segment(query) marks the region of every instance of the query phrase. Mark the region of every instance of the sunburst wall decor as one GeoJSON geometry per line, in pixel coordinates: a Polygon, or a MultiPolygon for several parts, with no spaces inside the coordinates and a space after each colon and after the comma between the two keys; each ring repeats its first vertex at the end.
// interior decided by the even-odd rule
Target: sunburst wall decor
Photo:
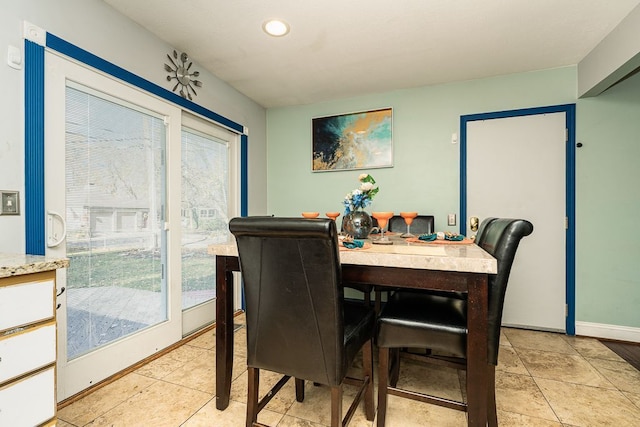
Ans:
{"type": "Polygon", "coordinates": [[[176,82],[172,90],[175,92],[179,87],[179,94],[184,98],[193,99],[192,95],[197,96],[194,86],[199,88],[202,87],[202,82],[195,79],[201,74],[197,71],[190,72],[190,69],[193,64],[189,59],[188,54],[184,52],[178,55],[177,51],[173,49],[173,57],[167,53],[167,57],[172,65],[164,63],[164,68],[169,74],[166,80],[170,82],[175,79],[176,82]]]}

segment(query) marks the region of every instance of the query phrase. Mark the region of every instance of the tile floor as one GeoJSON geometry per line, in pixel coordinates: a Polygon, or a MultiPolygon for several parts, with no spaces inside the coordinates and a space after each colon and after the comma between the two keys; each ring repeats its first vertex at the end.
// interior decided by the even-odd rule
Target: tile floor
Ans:
{"type": "MultiPolygon", "coordinates": [[[[640,426],[640,372],[595,339],[570,337],[559,334],[504,328],[502,336],[496,382],[499,425],[504,426],[640,426]]],[[[58,427],[83,426],[147,426],[222,427],[243,426],[245,421],[247,375],[246,370],[245,329],[241,328],[235,332],[235,355],[230,406],[223,412],[215,409],[215,329],[193,340],[59,411],[58,427]]],[[[292,380],[260,414],[259,421],[271,426],[286,427],[298,426],[313,427],[328,426],[330,397],[326,387],[307,386],[305,402],[296,402],[292,380]]],[[[390,396],[387,421],[388,427],[430,426],[466,426],[465,413],[390,396]]],[[[446,368],[434,368],[406,360],[402,364],[399,385],[459,399],[465,375],[446,368]]],[[[367,421],[360,407],[351,422],[350,427],[375,426],[375,422],[367,421]]],[[[261,380],[265,392],[278,378],[274,375],[262,375],[261,380]]],[[[354,392],[351,387],[346,386],[344,403],[354,392]]],[[[238,317],[236,321],[242,323],[244,318],[238,317]]]]}

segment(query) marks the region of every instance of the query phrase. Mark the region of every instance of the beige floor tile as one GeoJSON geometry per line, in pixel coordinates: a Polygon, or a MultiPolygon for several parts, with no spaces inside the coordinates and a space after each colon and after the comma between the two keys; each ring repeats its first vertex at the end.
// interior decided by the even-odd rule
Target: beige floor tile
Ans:
{"type": "Polygon", "coordinates": [[[512,346],[511,343],[508,338],[505,334],[504,331],[508,328],[502,328],[500,334],[500,340],[499,344],[502,346],[507,346],[511,347],[512,346]]]}
{"type": "Polygon", "coordinates": [[[58,411],[58,418],[75,425],[82,426],[92,421],[143,390],[157,381],[154,379],[134,373],[131,373],[97,390],[72,404],[65,407],[58,411]]]}
{"type": "Polygon", "coordinates": [[[563,427],[560,422],[537,418],[517,413],[501,411],[498,411],[498,423],[500,427],[524,427],[522,426],[531,427],[563,427]]]}
{"type": "Polygon", "coordinates": [[[545,351],[522,349],[518,349],[517,351],[520,358],[531,375],[536,378],[540,378],[551,379],[568,382],[606,388],[614,388],[614,386],[586,360],[581,356],[577,354],[563,354],[545,351]]]}
{"type": "MultiPolygon", "coordinates": [[[[283,414],[290,408],[295,398],[295,384],[293,379],[290,379],[284,387],[275,395],[266,407],[271,411],[283,414]]],[[[247,403],[248,377],[248,372],[245,370],[242,375],[232,382],[230,399],[243,403],[247,403]]],[[[259,397],[260,399],[283,377],[279,374],[262,370],[260,374],[259,397]]],[[[304,385],[307,392],[313,385],[308,383],[304,385]]]]}
{"type": "Polygon", "coordinates": [[[640,409],[619,391],[557,381],[545,379],[536,378],[536,382],[562,423],[578,426],[596,426],[637,427],[640,419],[640,409]]]}
{"type": "Polygon", "coordinates": [[[388,399],[386,422],[386,427],[423,427],[427,426],[450,427],[467,427],[466,413],[456,410],[406,399],[396,396],[390,395],[388,399]]]}
{"type": "Polygon", "coordinates": [[[496,367],[496,371],[502,371],[522,375],[527,375],[529,374],[522,361],[513,347],[509,346],[505,346],[501,345],[499,350],[498,359],[498,364],[496,367]]]}
{"type": "Polygon", "coordinates": [[[208,350],[210,350],[214,348],[216,344],[216,333],[215,335],[216,328],[208,331],[188,342],[187,345],[196,347],[208,350]]]}
{"type": "Polygon", "coordinates": [[[157,379],[161,379],[180,368],[190,361],[203,357],[207,354],[207,350],[187,345],[184,345],[158,358],[139,368],[134,372],[157,379]]]}
{"type": "Polygon", "coordinates": [[[564,339],[564,335],[559,333],[543,332],[519,329],[511,328],[504,328],[503,332],[513,347],[527,349],[531,349],[568,354],[577,354],[576,350],[564,339]]]}
{"type": "Polygon", "coordinates": [[[216,391],[215,376],[215,352],[210,350],[206,350],[198,349],[204,353],[188,362],[163,378],[164,381],[188,387],[214,395],[216,391]]]}
{"type": "Polygon", "coordinates": [[[247,368],[247,362],[246,355],[240,354],[242,355],[234,355],[232,369],[232,381],[234,381],[238,378],[244,373],[246,372],[247,368]]]}
{"type": "Polygon", "coordinates": [[[56,427],[76,427],[75,425],[68,423],[59,419],[58,419],[56,423],[56,427]]]}
{"type": "Polygon", "coordinates": [[[622,393],[626,396],[627,396],[627,398],[639,408],[640,408],[640,394],[625,392],[622,393]]]}
{"type": "Polygon", "coordinates": [[[496,405],[499,410],[516,414],[520,414],[535,418],[553,421],[558,421],[557,417],[534,381],[530,376],[519,375],[502,372],[496,372],[496,405]]]}
{"type": "MultiPolygon", "coordinates": [[[[181,427],[244,427],[246,424],[246,404],[232,400],[224,411],[217,410],[215,404],[215,399],[212,399],[197,412],[186,421],[181,427]]],[[[265,408],[259,413],[258,422],[271,426],[278,426],[283,416],[284,415],[272,412],[265,408]]]]}
{"type": "Polygon", "coordinates": [[[426,364],[416,361],[403,359],[401,362],[399,378],[397,387],[421,393],[431,394],[436,396],[459,401],[462,400],[461,382],[456,369],[426,364]]]}
{"type": "Polygon", "coordinates": [[[586,358],[594,358],[618,361],[625,361],[622,358],[598,340],[594,338],[569,336],[563,336],[564,339],[581,355],[586,358]]]}
{"type": "MultiPolygon", "coordinates": [[[[294,400],[290,408],[287,412],[287,415],[314,423],[327,426],[330,425],[331,403],[331,395],[330,388],[326,386],[310,386],[305,388],[305,399],[302,403],[294,400]]],[[[357,392],[356,386],[345,385],[343,393],[343,416],[345,415],[357,392]]],[[[350,426],[363,425],[371,425],[372,421],[366,420],[363,403],[361,402],[354,414],[350,426]]]]}
{"type": "Polygon", "coordinates": [[[241,314],[235,316],[234,319],[234,324],[241,325],[246,325],[246,315],[245,313],[241,313],[241,314]]]}
{"type": "MultiPolygon", "coordinates": [[[[503,327],[496,381],[498,414],[500,427],[522,426],[535,427],[638,426],[640,417],[640,373],[595,339],[503,327]]],[[[215,329],[208,332],[132,373],[125,376],[59,411],[59,427],[72,427],[90,425],[101,426],[240,427],[245,425],[247,376],[246,369],[246,328],[240,327],[234,334],[234,353],[231,398],[228,410],[218,411],[215,407],[215,329]]],[[[327,387],[317,387],[307,383],[305,403],[295,402],[294,382],[290,382],[260,414],[259,421],[273,427],[324,427],[328,425],[330,409],[330,393],[327,387]]],[[[458,400],[464,395],[465,373],[404,359],[401,366],[399,386],[458,400]]],[[[389,395],[387,427],[466,426],[466,413],[389,395]]],[[[361,404],[349,427],[375,427],[375,421],[367,421],[361,404]]],[[[263,373],[261,381],[261,395],[280,377],[274,373],[263,373]]],[[[356,387],[346,386],[343,410],[347,410],[356,391],[356,387]]],[[[349,372],[361,376],[361,358],[349,372]]],[[[245,317],[234,317],[234,325],[244,325],[245,317]]],[[[374,354],[377,369],[377,349],[374,354]]]]}
{"type": "Polygon", "coordinates": [[[106,426],[113,427],[150,426],[159,427],[163,426],[172,427],[179,426],[204,406],[208,401],[213,399],[213,395],[177,385],[161,381],[157,381],[146,389],[102,415],[87,426],[106,426]]]}
{"type": "MultiPolygon", "coordinates": [[[[277,427],[326,427],[325,425],[294,417],[285,415],[280,422],[277,427]]],[[[353,427],[353,422],[348,426],[353,427]]],[[[369,426],[372,425],[370,421],[369,426]]]]}
{"type": "Polygon", "coordinates": [[[640,371],[639,371],[625,361],[618,361],[598,359],[587,359],[593,366],[619,390],[631,393],[640,394],[640,371]]]}
{"type": "Polygon", "coordinates": [[[234,355],[245,355],[246,357],[247,351],[246,353],[247,341],[246,329],[247,328],[243,327],[239,329],[234,333],[234,355]]]}

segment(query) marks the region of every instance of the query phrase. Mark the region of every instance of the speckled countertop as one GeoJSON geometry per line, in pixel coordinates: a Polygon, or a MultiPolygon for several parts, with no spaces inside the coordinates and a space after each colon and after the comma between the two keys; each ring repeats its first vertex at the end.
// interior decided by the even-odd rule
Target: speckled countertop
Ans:
{"type": "Polygon", "coordinates": [[[21,254],[3,253],[0,252],[0,278],[29,274],[53,270],[61,268],[65,268],[69,266],[69,260],[66,258],[58,258],[43,256],[21,254]]]}

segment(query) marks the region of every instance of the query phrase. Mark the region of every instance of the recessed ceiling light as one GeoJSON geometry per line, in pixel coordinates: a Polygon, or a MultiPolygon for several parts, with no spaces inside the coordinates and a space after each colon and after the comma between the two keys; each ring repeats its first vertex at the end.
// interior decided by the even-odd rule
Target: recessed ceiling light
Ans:
{"type": "Polygon", "coordinates": [[[265,32],[270,35],[276,37],[280,37],[288,34],[290,29],[289,26],[286,22],[279,20],[275,19],[264,22],[262,27],[265,32]]]}

